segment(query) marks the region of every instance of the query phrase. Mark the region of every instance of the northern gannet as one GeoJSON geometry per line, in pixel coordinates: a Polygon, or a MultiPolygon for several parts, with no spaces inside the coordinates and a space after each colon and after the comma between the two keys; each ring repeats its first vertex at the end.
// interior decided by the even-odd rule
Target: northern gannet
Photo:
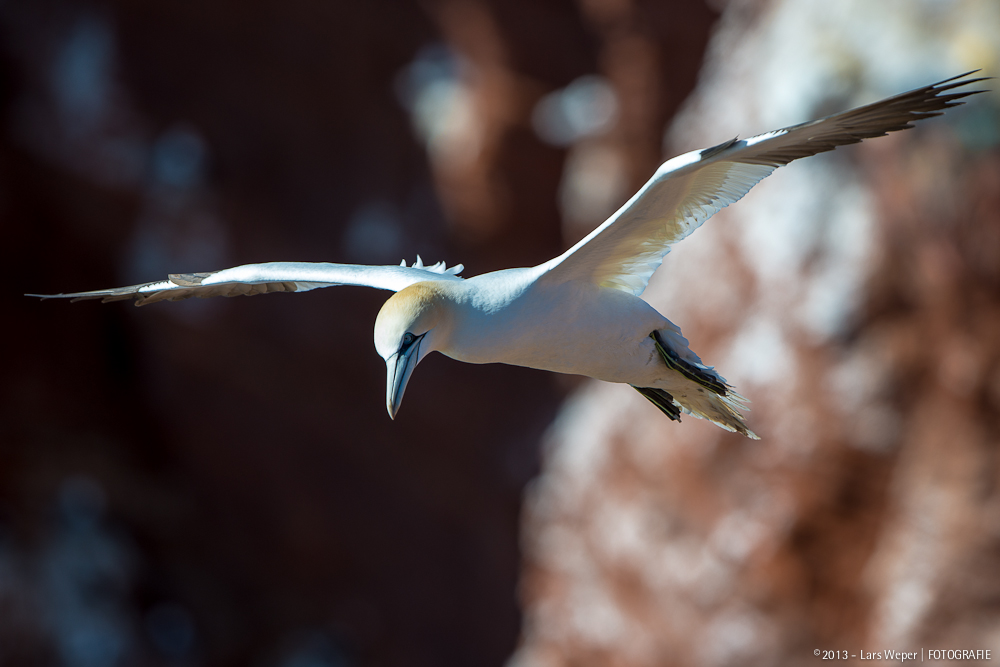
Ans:
{"type": "Polygon", "coordinates": [[[462,266],[424,265],[419,257],[412,266],[373,266],[324,263],[280,262],[245,265],[213,272],[169,275],[168,280],[99,291],[29,296],[113,301],[134,298],[136,305],[195,297],[250,295],[274,292],[300,292],[336,285],[359,285],[394,291],[377,316],[374,331],[375,348],[387,365],[386,408],[394,419],[413,369],[432,350],[467,363],[506,363],[631,385],[671,419],[679,421],[682,412],[709,420],[723,428],[756,439],[740,413],[748,402],[690,349],[679,328],[639,297],[672,245],[686,237],[716,212],[743,197],[760,180],[793,160],[911,127],[911,122],[940,114],[960,98],[983,91],[947,92],[983,80],[968,73],[826,118],[687,153],[663,163],[649,181],[604,223],[558,257],[532,268],[513,268],[461,279],[462,266]]]}

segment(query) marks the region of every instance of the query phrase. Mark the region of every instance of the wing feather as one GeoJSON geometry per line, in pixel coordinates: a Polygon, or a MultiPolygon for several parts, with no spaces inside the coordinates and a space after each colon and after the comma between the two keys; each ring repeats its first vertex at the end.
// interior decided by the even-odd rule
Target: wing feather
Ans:
{"type": "Polygon", "coordinates": [[[836,147],[912,127],[912,122],[941,114],[945,109],[961,104],[958,99],[984,91],[947,92],[986,79],[969,77],[969,73],[835,115],[742,140],[734,139],[714,147],[681,155],[663,164],[652,177],[627,203],[600,226],[562,255],[543,265],[546,281],[584,280],[637,295],[641,294],[672,245],[685,238],[719,210],[739,200],[757,183],[778,168],[796,159],[832,150],[836,147]]]}
{"type": "Polygon", "coordinates": [[[218,296],[247,296],[277,292],[300,292],[337,285],[355,285],[397,291],[415,283],[428,280],[462,280],[458,275],[464,268],[460,264],[448,269],[443,262],[426,267],[419,258],[408,268],[404,260],[399,266],[372,266],[328,263],[278,262],[245,265],[213,272],[178,274],[170,274],[167,281],[157,281],[124,287],[84,292],[47,295],[28,294],[43,299],[68,298],[74,301],[99,299],[105,302],[134,299],[137,306],[166,300],[177,301],[193,297],[204,298],[218,296]]]}

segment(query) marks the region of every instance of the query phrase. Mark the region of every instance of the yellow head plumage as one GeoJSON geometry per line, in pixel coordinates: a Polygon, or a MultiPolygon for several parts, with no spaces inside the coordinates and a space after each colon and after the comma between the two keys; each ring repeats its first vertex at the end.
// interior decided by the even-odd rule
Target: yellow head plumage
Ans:
{"type": "Polygon", "coordinates": [[[405,334],[409,333],[415,336],[422,336],[441,323],[446,309],[445,300],[440,287],[430,282],[420,282],[401,290],[388,299],[380,310],[375,323],[374,340],[377,351],[383,358],[387,358],[397,351],[405,334]]]}

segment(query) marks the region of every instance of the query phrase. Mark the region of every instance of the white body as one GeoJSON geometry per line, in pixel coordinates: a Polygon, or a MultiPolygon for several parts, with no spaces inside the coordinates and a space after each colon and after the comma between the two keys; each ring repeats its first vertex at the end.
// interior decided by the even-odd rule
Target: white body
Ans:
{"type": "Polygon", "coordinates": [[[468,363],[504,363],[563,373],[582,375],[606,381],[651,386],[664,374],[650,335],[655,330],[671,328],[669,322],[641,298],[616,290],[583,283],[548,284],[536,279],[543,274],[538,268],[500,270],[461,282],[443,283],[441,287],[454,301],[454,323],[451,331],[434,342],[437,350],[450,357],[468,363]]]}

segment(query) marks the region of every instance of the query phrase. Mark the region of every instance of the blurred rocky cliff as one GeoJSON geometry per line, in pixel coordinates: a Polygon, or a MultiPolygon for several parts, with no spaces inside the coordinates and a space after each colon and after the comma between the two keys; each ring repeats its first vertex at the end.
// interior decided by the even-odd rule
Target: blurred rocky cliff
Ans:
{"type": "MultiPolygon", "coordinates": [[[[697,352],[754,402],[749,424],[763,439],[755,443],[701,423],[669,424],[629,388],[589,382],[571,397],[547,437],[542,473],[528,494],[523,536],[527,562],[521,593],[526,608],[523,642],[510,667],[816,664],[815,650],[913,651],[939,649],[1000,649],[1000,106],[996,92],[906,132],[807,160],[780,170],[673,250],[644,296],[681,327],[697,352]]],[[[729,2],[711,43],[698,89],[668,131],[668,152],[673,154],[812,119],[980,67],[990,76],[1000,71],[1000,6],[993,2],[729,2]]]]}

